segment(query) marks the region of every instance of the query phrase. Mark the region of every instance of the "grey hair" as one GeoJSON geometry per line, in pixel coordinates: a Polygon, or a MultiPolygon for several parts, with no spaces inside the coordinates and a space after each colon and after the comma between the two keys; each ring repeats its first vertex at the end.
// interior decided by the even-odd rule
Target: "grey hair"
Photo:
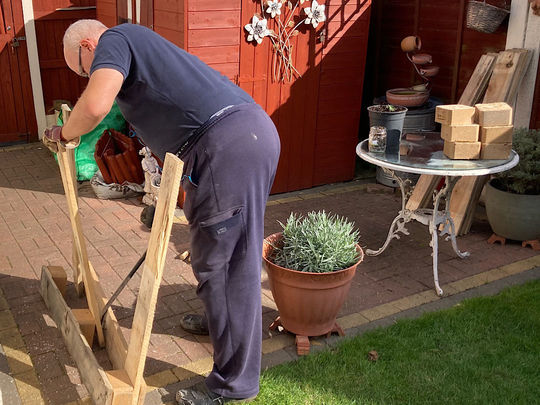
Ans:
{"type": "Polygon", "coordinates": [[[69,26],[64,35],[63,42],[64,49],[76,50],[79,46],[81,40],[91,38],[98,38],[103,31],[109,28],[98,20],[88,19],[83,19],[75,22],[69,26]]]}

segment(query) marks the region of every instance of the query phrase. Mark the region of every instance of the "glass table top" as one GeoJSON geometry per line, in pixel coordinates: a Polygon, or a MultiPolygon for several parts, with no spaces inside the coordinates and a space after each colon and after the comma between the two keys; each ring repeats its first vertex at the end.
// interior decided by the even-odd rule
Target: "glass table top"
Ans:
{"type": "Polygon", "coordinates": [[[358,144],[356,150],[358,156],[367,161],[381,167],[410,173],[439,175],[470,176],[478,176],[505,171],[515,166],[519,161],[519,157],[513,149],[509,158],[505,160],[464,160],[450,159],[443,154],[443,141],[438,132],[408,133],[406,138],[417,138],[413,140],[402,139],[400,145],[403,154],[398,153],[373,153],[368,151],[368,143],[367,139],[358,144]]]}

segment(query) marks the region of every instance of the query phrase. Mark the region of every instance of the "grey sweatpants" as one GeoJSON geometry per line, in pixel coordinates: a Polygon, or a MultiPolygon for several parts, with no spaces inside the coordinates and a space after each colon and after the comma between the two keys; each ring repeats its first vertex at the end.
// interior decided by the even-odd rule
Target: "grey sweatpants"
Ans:
{"type": "Polygon", "coordinates": [[[277,166],[280,149],[279,138],[273,122],[258,104],[244,104],[229,108],[213,120],[193,147],[182,156],[184,167],[182,186],[186,192],[184,211],[190,225],[192,265],[198,283],[197,294],[204,303],[214,354],[214,367],[206,381],[208,388],[214,392],[232,398],[246,398],[258,394],[261,356],[261,265],[265,207],[277,166]]]}

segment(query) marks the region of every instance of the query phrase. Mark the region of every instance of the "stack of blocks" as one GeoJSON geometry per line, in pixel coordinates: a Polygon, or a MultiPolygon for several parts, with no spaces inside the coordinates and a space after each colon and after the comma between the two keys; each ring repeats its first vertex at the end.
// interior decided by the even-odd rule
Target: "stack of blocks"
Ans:
{"type": "Polygon", "coordinates": [[[441,105],[436,107],[436,114],[435,121],[441,123],[441,136],[444,141],[444,154],[452,159],[508,159],[511,150],[513,129],[512,125],[512,109],[507,103],[490,103],[488,104],[478,104],[474,107],[462,105],[441,105]]]}
{"type": "Polygon", "coordinates": [[[507,103],[500,102],[500,103],[476,104],[477,117],[477,121],[480,126],[481,159],[507,159],[510,154],[512,146],[513,125],[512,124],[512,109],[507,103]]]}

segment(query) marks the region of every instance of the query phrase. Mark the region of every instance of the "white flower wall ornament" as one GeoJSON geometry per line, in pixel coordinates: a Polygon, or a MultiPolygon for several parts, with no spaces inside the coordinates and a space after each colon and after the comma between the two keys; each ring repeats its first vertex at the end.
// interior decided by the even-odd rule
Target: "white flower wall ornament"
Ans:
{"type": "Polygon", "coordinates": [[[326,21],[325,5],[313,0],[310,7],[303,8],[301,5],[308,0],[267,0],[265,8],[264,0],[260,0],[261,15],[255,14],[252,18],[252,22],[244,27],[248,33],[246,41],[261,44],[264,37],[268,37],[272,43],[273,54],[272,69],[274,81],[290,81],[295,77],[301,76],[293,63],[293,43],[290,39],[300,34],[299,27],[304,23],[315,28],[326,21]],[[274,30],[268,28],[269,23],[274,30]],[[301,15],[303,10],[305,16],[301,15]]]}
{"type": "Polygon", "coordinates": [[[244,28],[248,31],[248,35],[247,40],[248,42],[255,41],[260,44],[265,36],[269,36],[270,32],[267,28],[267,20],[263,18],[261,20],[257,15],[253,15],[251,24],[246,24],[244,28]]]}
{"type": "Polygon", "coordinates": [[[313,0],[311,7],[306,7],[304,10],[307,16],[305,20],[305,24],[311,24],[315,29],[319,23],[326,21],[325,9],[325,5],[319,5],[316,0],[313,0]]]}
{"type": "Polygon", "coordinates": [[[269,0],[267,3],[268,8],[267,6],[266,13],[270,14],[273,19],[277,16],[275,15],[281,15],[281,9],[282,5],[281,1],[277,0],[269,0]]]}

